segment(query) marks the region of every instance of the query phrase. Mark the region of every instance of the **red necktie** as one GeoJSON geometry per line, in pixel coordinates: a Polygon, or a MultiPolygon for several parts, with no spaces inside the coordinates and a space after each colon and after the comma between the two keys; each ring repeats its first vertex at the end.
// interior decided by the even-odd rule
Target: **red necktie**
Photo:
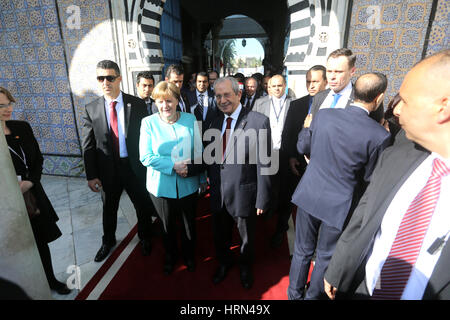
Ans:
{"type": "Polygon", "coordinates": [[[115,157],[120,157],[119,144],[119,138],[118,125],[117,112],[115,108],[117,101],[111,101],[110,104],[110,131],[111,137],[113,144],[113,153],[115,157]]]}
{"type": "Polygon", "coordinates": [[[448,175],[450,171],[441,160],[436,158],[433,162],[433,166],[432,173],[426,184],[410,205],[401,222],[395,239],[388,256],[381,270],[379,282],[381,288],[375,288],[371,299],[383,299],[396,300],[401,299],[402,295],[410,276],[412,269],[415,264],[421,248],[426,233],[437,203],[439,196],[442,176],[448,175]]]}
{"type": "Polygon", "coordinates": [[[223,150],[223,158],[224,160],[224,156],[227,144],[227,140],[229,136],[229,132],[231,128],[231,124],[233,119],[230,117],[229,117],[226,119],[227,123],[226,128],[224,134],[223,132],[222,140],[223,146],[222,144],[223,150]]]}

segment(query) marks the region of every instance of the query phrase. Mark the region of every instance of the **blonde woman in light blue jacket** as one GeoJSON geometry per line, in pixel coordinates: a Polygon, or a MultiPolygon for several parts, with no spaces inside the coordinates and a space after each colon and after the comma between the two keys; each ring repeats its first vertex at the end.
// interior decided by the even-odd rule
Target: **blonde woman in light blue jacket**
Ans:
{"type": "Polygon", "coordinates": [[[163,225],[163,239],[165,250],[165,255],[163,272],[168,275],[173,271],[179,256],[177,244],[177,218],[181,218],[183,228],[181,239],[181,254],[188,271],[193,272],[195,268],[195,247],[196,237],[195,216],[198,197],[198,193],[206,190],[206,173],[186,178],[187,171],[181,164],[201,157],[203,149],[200,131],[194,115],[177,111],[180,94],[179,88],[173,84],[162,81],[153,89],[152,96],[158,108],[158,112],[143,119],[141,125],[139,149],[141,163],[147,167],[147,188],[163,225]]]}

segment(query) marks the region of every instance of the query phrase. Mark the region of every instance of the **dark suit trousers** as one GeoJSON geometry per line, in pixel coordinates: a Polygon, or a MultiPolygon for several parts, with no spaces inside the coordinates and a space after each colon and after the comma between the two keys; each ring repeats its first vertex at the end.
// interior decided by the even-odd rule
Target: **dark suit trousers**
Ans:
{"type": "Polygon", "coordinates": [[[280,164],[278,173],[272,177],[272,185],[274,206],[272,209],[272,214],[277,214],[278,218],[277,221],[276,232],[281,233],[286,231],[289,229],[288,222],[294,206],[291,202],[291,199],[300,178],[293,174],[290,169],[288,159],[281,151],[280,153],[280,164]]]}
{"type": "Polygon", "coordinates": [[[312,216],[300,208],[297,208],[296,223],[296,234],[294,254],[291,263],[289,278],[288,297],[289,300],[311,299],[328,299],[324,292],[324,286],[323,282],[324,276],[338,239],[343,232],[335,228],[322,223],[322,221],[312,216]],[[311,261],[315,250],[316,254],[315,265],[311,276],[310,285],[305,296],[305,288],[311,261]]]}
{"type": "Polygon", "coordinates": [[[239,262],[240,266],[249,268],[253,262],[254,258],[254,247],[255,225],[255,219],[256,215],[251,215],[248,217],[232,217],[225,208],[217,212],[213,212],[213,226],[214,242],[216,250],[217,259],[221,265],[231,265],[233,261],[232,253],[230,247],[232,243],[232,231],[234,225],[236,222],[241,241],[239,262]]]}
{"type": "Polygon", "coordinates": [[[157,212],[161,220],[163,228],[163,242],[166,253],[166,258],[175,262],[178,256],[177,235],[177,221],[179,217],[182,221],[182,226],[181,243],[182,255],[184,259],[195,259],[195,254],[196,232],[195,220],[198,197],[198,193],[194,193],[185,197],[178,199],[159,197],[149,194],[155,206],[157,212]]]}
{"type": "Polygon", "coordinates": [[[103,243],[110,245],[114,244],[116,240],[115,235],[117,224],[117,212],[119,205],[121,195],[124,189],[125,189],[136,211],[137,217],[138,235],[141,240],[146,239],[150,239],[151,235],[151,215],[155,212],[153,205],[150,200],[149,194],[144,186],[132,171],[128,158],[119,159],[114,173],[110,173],[114,176],[112,179],[113,183],[108,186],[104,186],[102,190],[103,210],[103,243]]]}

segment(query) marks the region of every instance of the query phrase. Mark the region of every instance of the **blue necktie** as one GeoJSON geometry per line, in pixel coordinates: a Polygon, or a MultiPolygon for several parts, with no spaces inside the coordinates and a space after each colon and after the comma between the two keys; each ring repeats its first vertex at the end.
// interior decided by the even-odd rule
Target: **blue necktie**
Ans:
{"type": "Polygon", "coordinates": [[[336,93],[335,95],[334,93],[334,98],[332,103],[330,107],[330,108],[334,108],[336,105],[338,101],[341,96],[341,95],[336,93]]]}

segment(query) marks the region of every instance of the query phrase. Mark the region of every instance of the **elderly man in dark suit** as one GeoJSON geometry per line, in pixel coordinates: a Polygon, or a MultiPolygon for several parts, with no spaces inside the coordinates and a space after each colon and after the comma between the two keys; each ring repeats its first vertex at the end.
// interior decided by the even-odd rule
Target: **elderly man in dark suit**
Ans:
{"type": "Polygon", "coordinates": [[[105,259],[116,242],[117,212],[121,194],[125,188],[136,210],[138,222],[138,235],[141,241],[143,255],[149,255],[151,250],[151,215],[156,213],[148,198],[145,183],[146,169],[139,160],[139,137],[141,120],[148,115],[145,104],[143,100],[121,92],[120,87],[121,76],[119,67],[114,61],[105,60],[98,62],[96,71],[98,83],[104,95],[86,105],[83,117],[82,144],[84,164],[89,188],[95,192],[101,192],[103,203],[103,232],[102,245],[95,258],[96,263],[105,259]]]}
{"type": "Polygon", "coordinates": [[[450,191],[450,83],[447,71],[450,67],[450,50],[447,49],[427,58],[418,64],[406,75],[399,92],[401,99],[393,111],[407,135],[399,134],[394,145],[384,152],[372,176],[371,182],[340,239],[325,275],[325,290],[330,298],[415,299],[450,299],[450,244],[448,240],[450,227],[450,203],[447,198],[450,191]]]}
{"type": "Polygon", "coordinates": [[[260,98],[261,97],[261,93],[258,89],[258,81],[256,78],[252,77],[248,77],[245,81],[245,95],[242,95],[241,100],[241,104],[246,108],[249,110],[252,110],[255,104],[256,100],[260,98]]]}
{"type": "Polygon", "coordinates": [[[310,154],[310,162],[292,198],[292,202],[297,205],[295,250],[291,264],[288,294],[289,299],[319,299],[324,297],[323,276],[337,241],[352,210],[352,204],[359,195],[354,193],[358,185],[369,179],[379,155],[389,143],[389,134],[383,127],[368,116],[369,112],[379,107],[388,83],[384,74],[370,73],[360,77],[355,84],[355,103],[344,109],[321,109],[313,118],[310,127],[307,119],[299,136],[298,151],[303,154],[310,154]],[[315,264],[309,288],[305,296],[305,287],[311,260],[316,250],[315,264]]]}
{"type": "MultiPolygon", "coordinates": [[[[211,122],[211,129],[206,132],[208,136],[212,134],[213,138],[206,148],[203,156],[205,163],[209,163],[207,168],[211,187],[211,207],[213,214],[213,228],[215,248],[220,265],[213,277],[213,282],[216,284],[224,280],[233,263],[232,254],[230,247],[233,226],[236,222],[242,242],[240,248],[240,270],[241,282],[244,288],[250,288],[254,282],[251,268],[254,257],[254,247],[255,225],[256,216],[261,214],[268,209],[270,200],[270,175],[273,170],[270,155],[270,147],[271,133],[269,120],[265,115],[244,109],[240,103],[241,95],[238,82],[233,77],[225,77],[217,80],[215,84],[215,91],[218,107],[223,113],[211,122]]],[[[195,166],[191,165],[188,169],[190,174],[195,171],[195,166]]],[[[204,164],[198,169],[203,170],[204,164]]]]}

